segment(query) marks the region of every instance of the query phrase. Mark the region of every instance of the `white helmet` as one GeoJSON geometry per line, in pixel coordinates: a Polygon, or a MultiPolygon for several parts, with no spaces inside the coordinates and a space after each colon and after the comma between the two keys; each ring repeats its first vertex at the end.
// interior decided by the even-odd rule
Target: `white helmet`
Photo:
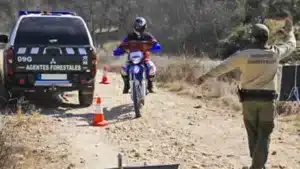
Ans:
{"type": "Polygon", "coordinates": [[[144,32],[147,27],[147,23],[145,18],[141,17],[136,17],[134,21],[134,31],[140,33],[144,32]]]}

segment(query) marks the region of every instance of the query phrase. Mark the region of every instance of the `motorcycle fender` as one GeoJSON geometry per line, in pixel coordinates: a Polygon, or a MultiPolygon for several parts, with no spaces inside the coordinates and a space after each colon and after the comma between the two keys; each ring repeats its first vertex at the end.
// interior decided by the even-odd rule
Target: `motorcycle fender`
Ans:
{"type": "Polygon", "coordinates": [[[140,65],[134,65],[129,68],[129,69],[131,76],[131,80],[133,79],[133,75],[134,76],[136,80],[141,81],[143,80],[143,67],[140,65]]]}
{"type": "Polygon", "coordinates": [[[141,66],[136,65],[132,65],[134,66],[130,67],[130,71],[132,74],[136,74],[140,73],[141,68],[139,67],[141,66]]]}

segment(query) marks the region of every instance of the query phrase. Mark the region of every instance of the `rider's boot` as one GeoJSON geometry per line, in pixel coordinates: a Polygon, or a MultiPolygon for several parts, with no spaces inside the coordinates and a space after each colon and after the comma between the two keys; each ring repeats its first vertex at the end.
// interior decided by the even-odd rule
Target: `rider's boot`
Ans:
{"type": "Polygon", "coordinates": [[[148,86],[147,87],[149,92],[151,93],[155,93],[154,86],[153,77],[152,77],[148,79],[148,86]]]}
{"type": "Polygon", "coordinates": [[[129,92],[130,86],[129,81],[129,77],[127,76],[123,76],[122,74],[123,84],[124,82],[123,94],[128,94],[129,92]]]}

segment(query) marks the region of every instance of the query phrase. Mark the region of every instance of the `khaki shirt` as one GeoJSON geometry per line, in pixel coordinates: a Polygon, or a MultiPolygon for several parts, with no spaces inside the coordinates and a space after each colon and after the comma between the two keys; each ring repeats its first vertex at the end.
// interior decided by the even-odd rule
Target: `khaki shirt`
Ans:
{"type": "Polygon", "coordinates": [[[296,41],[293,30],[288,34],[288,41],[283,44],[275,45],[272,46],[268,49],[250,49],[244,50],[237,52],[228,58],[224,61],[218,66],[207,73],[205,75],[210,76],[216,77],[233,70],[237,68],[241,71],[242,75],[241,79],[240,88],[245,89],[251,89],[272,90],[276,90],[277,87],[276,78],[279,62],[280,60],[289,56],[295,50],[296,46],[296,41]]]}

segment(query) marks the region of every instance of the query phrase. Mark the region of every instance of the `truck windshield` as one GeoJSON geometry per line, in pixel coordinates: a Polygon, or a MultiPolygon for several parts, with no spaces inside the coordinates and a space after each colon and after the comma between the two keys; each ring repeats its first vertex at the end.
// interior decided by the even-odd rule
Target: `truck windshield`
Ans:
{"type": "Polygon", "coordinates": [[[28,17],[22,19],[17,30],[14,44],[39,45],[89,45],[89,41],[88,34],[83,22],[79,18],[63,17],[28,17]]]}

